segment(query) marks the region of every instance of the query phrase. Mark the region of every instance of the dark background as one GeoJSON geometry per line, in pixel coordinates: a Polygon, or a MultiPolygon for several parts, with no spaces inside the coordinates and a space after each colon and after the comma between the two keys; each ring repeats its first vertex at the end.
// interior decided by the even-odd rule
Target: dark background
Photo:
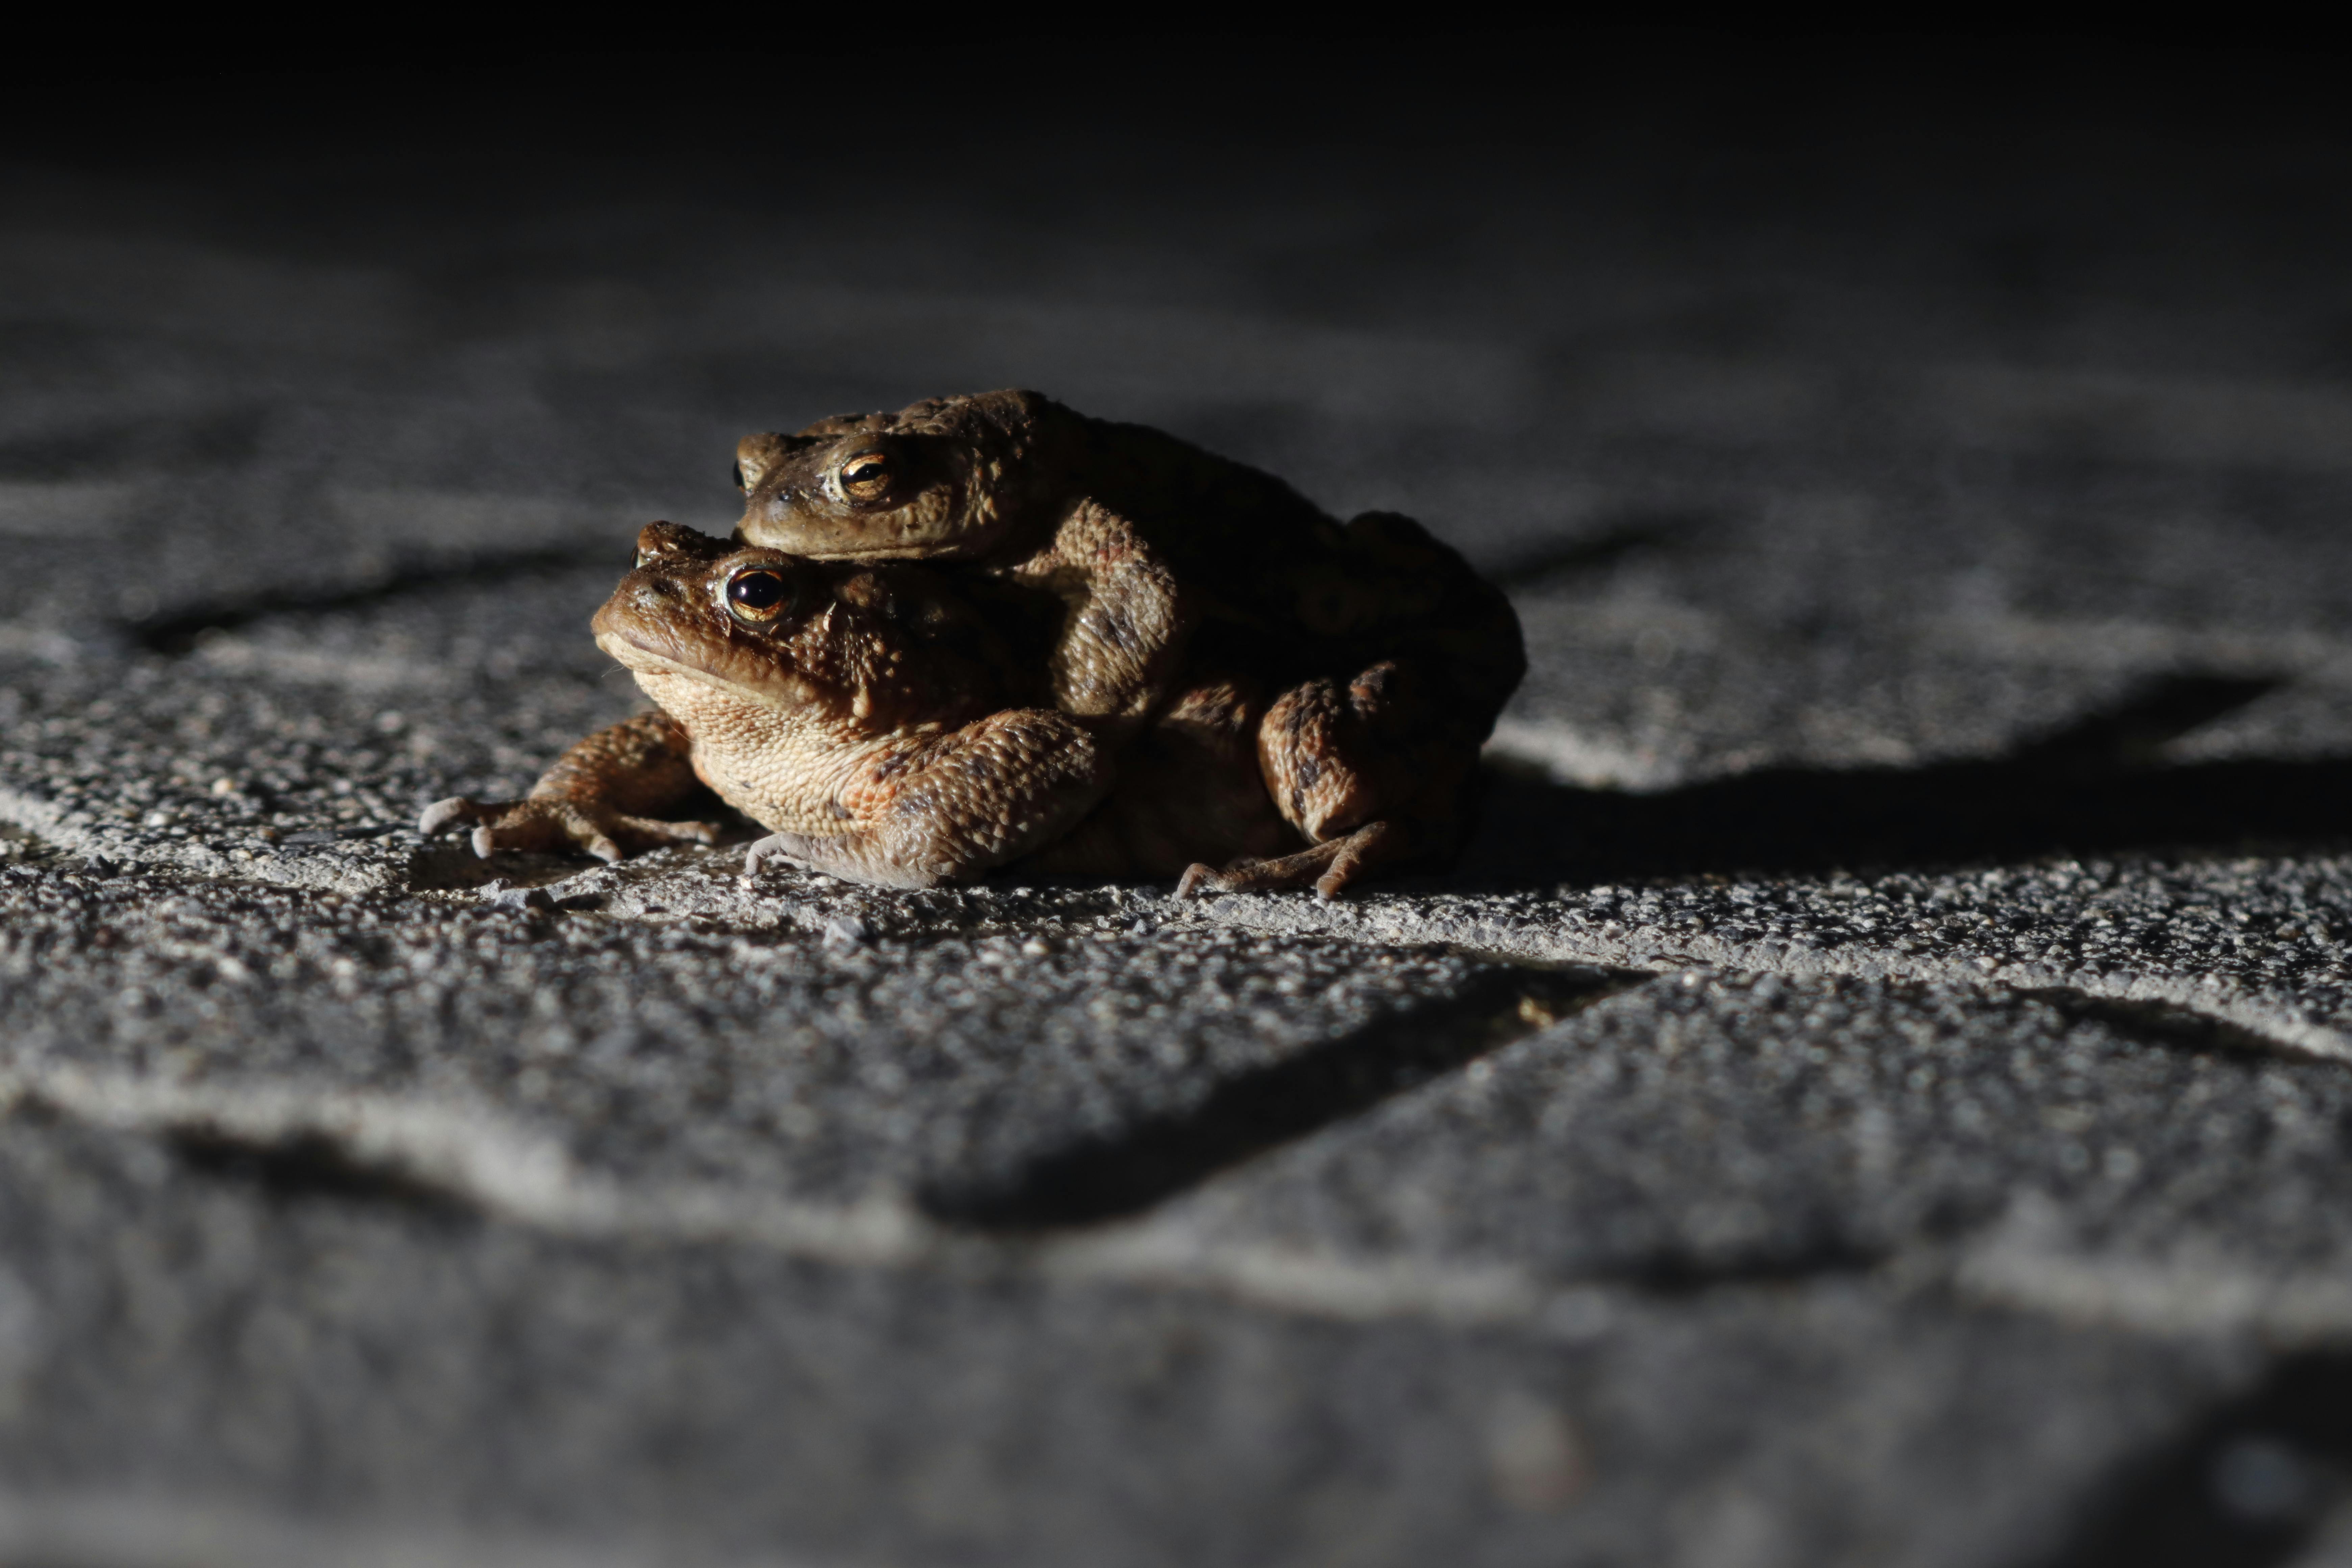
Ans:
{"type": "Polygon", "coordinates": [[[437,574],[477,576],[546,558],[619,560],[643,520],[729,523],[728,454],[739,434],[960,389],[1029,384],[1091,412],[1158,423],[1288,477],[1336,510],[1409,510],[1524,589],[1539,658],[1520,717],[1570,721],[1623,755],[1567,770],[1578,782],[1657,784],[1777,762],[1838,764],[1992,752],[2064,722],[2155,662],[2258,679],[2308,662],[2276,637],[2328,631],[2346,609],[2344,378],[2352,374],[2352,164],[2336,53],[2239,18],[2214,30],[1412,30],[1137,26],[1081,36],[843,16],[709,53],[379,43],[296,58],[240,54],[234,38],[25,58],[1,175],[11,242],[0,481],[79,487],[95,531],[17,521],[0,612],[68,635],[181,648],[204,626],[437,574]],[[2095,679],[2021,643],[2020,626],[2093,622],[2273,638],[2262,647],[2127,655],[2095,679]],[[1658,602],[1713,616],[1747,651],[1670,673],[1675,712],[1638,714],[1616,697],[1675,660],[1658,602]],[[1919,680],[1873,695],[1864,678],[1906,660],[1919,680]],[[1928,662],[1916,633],[1928,621],[1958,631],[1928,662]]]}

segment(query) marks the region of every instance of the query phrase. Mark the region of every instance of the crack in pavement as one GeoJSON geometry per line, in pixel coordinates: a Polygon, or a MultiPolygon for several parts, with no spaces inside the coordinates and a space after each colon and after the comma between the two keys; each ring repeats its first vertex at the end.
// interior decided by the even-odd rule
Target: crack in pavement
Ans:
{"type": "MultiPolygon", "coordinates": [[[[1287,1315],[1353,1322],[1411,1320],[1573,1342],[1587,1341],[1645,1303],[1691,1300],[1703,1281],[1688,1275],[1656,1281],[1633,1275],[1561,1283],[1511,1264],[1353,1256],[1247,1242],[1206,1241],[1130,1221],[1048,1233],[991,1231],[939,1224],[910,1206],[882,1197],[846,1205],[792,1201],[717,1182],[620,1183],[581,1169],[551,1141],[483,1112],[366,1090],[316,1092],[171,1085],[71,1068],[0,1069],[0,1115],[33,1113],[152,1138],[196,1178],[260,1189],[268,1201],[392,1203],[434,1226],[480,1218],[587,1240],[749,1247],[835,1268],[938,1271],[971,1279],[1021,1277],[1208,1296],[1287,1315]]],[[[1841,1256],[1811,1271],[1728,1269],[1715,1290],[1773,1289],[1871,1270],[1841,1256]]],[[[1943,1250],[1929,1248],[1875,1267],[1904,1289],[1933,1282],[1943,1250]]]]}
{"type": "Polygon", "coordinates": [[[985,1230],[1027,1230],[1095,1224],[1136,1215],[1191,1188],[1223,1168],[1332,1124],[1454,1071],[1584,1006],[1655,978],[1647,973],[1530,970],[1493,972],[1454,999],[1400,1013],[1257,1070],[1223,1079],[1201,1104],[1180,1115],[1145,1122],[1111,1136],[1046,1152],[996,1184],[919,1188],[918,1204],[936,1219],[985,1230]]]}
{"type": "Polygon", "coordinates": [[[169,1129],[163,1140],[187,1169],[210,1176],[251,1184],[276,1204],[319,1198],[393,1205],[418,1215],[449,1220],[475,1217],[480,1211],[473,1194],[442,1180],[428,1178],[402,1165],[362,1155],[347,1142],[316,1127],[263,1137],[214,1126],[188,1124],[169,1129]]]}
{"type": "Polygon", "coordinates": [[[1367,895],[1355,904],[1307,908],[1261,895],[1227,895],[1197,919],[1270,932],[1349,937],[1365,942],[1435,943],[1497,962],[1595,965],[1613,969],[1661,971],[1676,967],[1797,976],[1837,975],[1867,980],[1943,984],[2128,1007],[2184,1015],[2227,1034],[2227,1041],[2294,1059],[2352,1061],[2352,1029],[2312,1019],[2289,997],[2261,993],[2221,995],[2222,976],[2092,973],[1965,952],[1947,958],[1904,953],[1889,944],[1854,942],[1809,948],[1781,938],[1742,941],[1687,930],[1634,929],[1610,935],[1568,920],[1552,926],[1528,915],[1526,903],[1457,895],[1367,895]]]}

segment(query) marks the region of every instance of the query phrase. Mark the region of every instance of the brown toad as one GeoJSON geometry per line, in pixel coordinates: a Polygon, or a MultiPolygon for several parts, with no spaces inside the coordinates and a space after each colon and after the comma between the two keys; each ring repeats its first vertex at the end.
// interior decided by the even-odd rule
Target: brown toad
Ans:
{"type": "Polygon", "coordinates": [[[1197,679],[1174,696],[1130,746],[1136,763],[1105,799],[1106,768],[1097,739],[1067,713],[1018,703],[1037,683],[1012,645],[933,573],[919,565],[819,563],[657,522],[640,534],[638,563],[593,621],[597,637],[659,706],[572,746],[522,803],[441,802],[425,814],[425,831],[474,820],[476,849],[586,847],[609,859],[627,847],[712,837],[712,826],[660,817],[698,795],[698,782],[773,832],[751,848],[749,868],[772,855],[860,881],[907,888],[969,879],[1024,855],[1044,873],[1171,876],[1200,859],[1253,856],[1300,847],[1265,792],[1251,743],[1264,710],[1246,679],[1197,679]]]}
{"type": "Polygon", "coordinates": [[[1200,666],[1190,652],[1202,637],[1223,646],[1219,658],[1281,693],[1256,729],[1261,771],[1281,814],[1314,848],[1269,865],[1187,879],[1223,888],[1268,888],[1346,880],[1342,865],[1445,850],[1461,831],[1461,790],[1496,715],[1526,668],[1517,621],[1506,598],[1409,518],[1371,512],[1342,525],[1278,479],[1148,427],[1091,419],[1033,392],[1009,391],[920,402],[897,413],[828,418],[795,435],[755,435],[740,444],[735,479],[747,496],[737,535],[747,542],[833,561],[929,560],[1048,600],[1060,618],[1046,660],[1050,702],[1112,746],[1160,710],[1200,666]]]}

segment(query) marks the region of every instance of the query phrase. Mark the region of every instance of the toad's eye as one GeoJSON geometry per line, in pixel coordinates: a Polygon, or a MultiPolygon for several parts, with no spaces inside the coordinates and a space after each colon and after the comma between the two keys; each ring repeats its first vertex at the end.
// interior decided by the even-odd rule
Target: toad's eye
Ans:
{"type": "Polygon", "coordinates": [[[739,461],[732,468],[731,475],[734,487],[740,490],[747,489],[746,479],[742,464],[739,461]]]}
{"type": "Polygon", "coordinates": [[[737,573],[727,584],[726,595],[730,606],[740,619],[762,623],[776,618],[792,598],[791,585],[782,574],[772,569],[754,568],[737,573]]]}
{"type": "Polygon", "coordinates": [[[842,492],[852,500],[873,500],[883,494],[888,489],[889,474],[887,462],[882,453],[867,452],[849,458],[839,468],[837,478],[842,492]]]}

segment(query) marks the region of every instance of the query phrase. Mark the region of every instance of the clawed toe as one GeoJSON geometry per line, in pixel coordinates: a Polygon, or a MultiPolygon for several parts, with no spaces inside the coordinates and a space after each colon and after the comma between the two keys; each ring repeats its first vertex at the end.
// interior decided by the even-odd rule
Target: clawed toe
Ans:
{"type": "Polygon", "coordinates": [[[499,851],[583,852],[607,863],[621,861],[631,851],[685,843],[709,845],[719,838],[719,826],[706,822],[667,822],[654,818],[626,816],[557,797],[485,803],[467,797],[451,797],[428,806],[419,818],[419,831],[430,835],[469,821],[475,824],[468,839],[476,856],[489,859],[499,851]]]}
{"type": "MultiPolygon", "coordinates": [[[[1180,900],[1192,900],[1204,888],[1211,892],[1226,890],[1225,874],[1204,863],[1196,862],[1186,869],[1178,883],[1173,896],[1180,900]]],[[[1237,867],[1248,862],[1235,862],[1237,867]]]]}
{"type": "Polygon", "coordinates": [[[1335,900],[1349,883],[1368,866],[1391,858],[1402,847],[1399,834],[1386,822],[1374,822],[1346,835],[1297,853],[1271,859],[1241,859],[1219,870],[1197,862],[1186,870],[1175,889],[1178,900],[1196,897],[1203,890],[1216,892],[1270,892],[1311,888],[1323,900],[1335,900]]]}
{"type": "Polygon", "coordinates": [[[773,859],[793,859],[800,844],[797,836],[779,832],[757,840],[746,847],[743,869],[743,875],[748,878],[758,876],[764,865],[773,859]]]}
{"type": "Polygon", "coordinates": [[[419,816],[418,826],[419,834],[431,836],[459,821],[479,816],[484,814],[484,808],[469,797],[456,796],[443,799],[427,806],[419,816]]]}

